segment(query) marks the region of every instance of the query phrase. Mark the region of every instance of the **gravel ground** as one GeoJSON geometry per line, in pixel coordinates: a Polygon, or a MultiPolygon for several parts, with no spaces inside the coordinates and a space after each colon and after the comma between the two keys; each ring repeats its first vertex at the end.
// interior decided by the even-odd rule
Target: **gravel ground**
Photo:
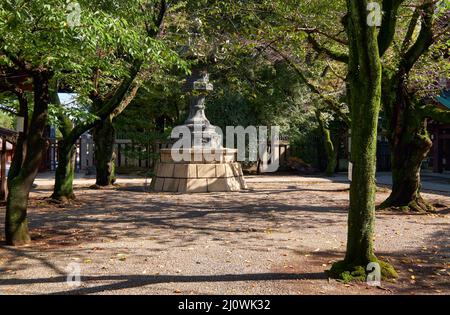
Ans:
{"type": "MultiPolygon", "coordinates": [[[[31,246],[18,248],[0,246],[0,294],[250,294],[450,294],[449,227],[450,198],[448,193],[428,193],[424,195],[440,207],[437,215],[408,215],[383,212],[377,215],[375,243],[378,256],[394,264],[401,276],[394,282],[383,282],[380,288],[369,287],[364,284],[346,284],[327,278],[323,271],[329,268],[331,263],[342,258],[345,250],[348,197],[348,184],[324,179],[293,176],[249,177],[249,191],[237,193],[218,193],[190,195],[145,193],[140,182],[121,183],[117,188],[98,190],[77,188],[77,202],[67,207],[48,203],[44,198],[50,194],[50,190],[42,189],[33,191],[29,215],[33,242],[31,246]],[[78,262],[81,269],[81,287],[71,286],[66,282],[68,266],[78,262]]],[[[380,188],[376,198],[379,203],[388,196],[388,188],[380,188]]],[[[0,216],[4,217],[4,205],[0,210],[0,216]]],[[[5,228],[0,224],[1,235],[5,228]]]]}

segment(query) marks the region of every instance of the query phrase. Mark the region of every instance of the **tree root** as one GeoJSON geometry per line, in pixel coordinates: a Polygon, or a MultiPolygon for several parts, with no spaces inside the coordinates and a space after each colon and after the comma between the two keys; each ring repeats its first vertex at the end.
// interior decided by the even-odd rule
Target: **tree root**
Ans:
{"type": "Polygon", "coordinates": [[[53,204],[62,205],[60,206],[68,205],[72,204],[75,200],[76,199],[75,194],[72,194],[68,196],[57,196],[53,195],[48,198],[47,197],[47,202],[53,204]]]}
{"type": "Polygon", "coordinates": [[[89,185],[89,189],[101,190],[102,189],[108,189],[120,187],[120,185],[115,183],[108,185],[102,185],[94,184],[90,186],[89,185]]]}
{"type": "MultiPolygon", "coordinates": [[[[362,282],[366,281],[367,275],[366,266],[363,266],[346,262],[345,260],[334,263],[331,268],[331,269],[326,271],[327,275],[331,278],[342,280],[345,282],[356,281],[362,282]]],[[[387,280],[399,277],[393,266],[385,262],[376,259],[373,262],[380,264],[381,274],[381,279],[387,280]]]]}
{"type": "Polygon", "coordinates": [[[417,214],[436,213],[436,208],[430,203],[426,201],[420,196],[406,204],[398,204],[390,200],[390,198],[387,199],[381,204],[377,207],[377,210],[389,210],[394,212],[405,213],[419,213],[417,214]]]}

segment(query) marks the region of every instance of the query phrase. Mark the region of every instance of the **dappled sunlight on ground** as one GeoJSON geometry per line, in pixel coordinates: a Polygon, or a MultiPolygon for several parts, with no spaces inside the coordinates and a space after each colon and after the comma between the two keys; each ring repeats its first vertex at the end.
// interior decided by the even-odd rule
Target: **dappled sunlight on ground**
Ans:
{"type": "MultiPolygon", "coordinates": [[[[395,283],[384,282],[381,289],[368,287],[364,284],[344,284],[327,278],[323,271],[329,268],[331,263],[342,258],[345,250],[348,195],[348,184],[337,181],[276,177],[262,180],[249,180],[250,190],[243,192],[187,195],[146,193],[136,182],[105,190],[76,189],[77,202],[67,207],[48,203],[45,199],[51,192],[44,188],[33,192],[29,215],[33,245],[20,248],[0,247],[0,292],[5,293],[93,293],[170,294],[175,293],[204,294],[373,294],[450,293],[449,274],[449,197],[438,193],[424,195],[442,206],[436,215],[400,215],[382,212],[378,214],[375,240],[378,255],[394,264],[401,276],[395,283]],[[80,262],[82,270],[82,286],[77,289],[66,284],[66,267],[71,262],[80,262]]],[[[376,201],[381,202],[388,194],[387,188],[380,188],[376,201]]]]}

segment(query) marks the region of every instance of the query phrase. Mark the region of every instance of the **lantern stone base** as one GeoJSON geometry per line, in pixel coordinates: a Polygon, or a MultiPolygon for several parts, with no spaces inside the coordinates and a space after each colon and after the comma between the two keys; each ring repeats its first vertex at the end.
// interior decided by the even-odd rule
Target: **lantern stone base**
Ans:
{"type": "Polygon", "coordinates": [[[156,166],[155,171],[155,175],[152,181],[152,190],[156,192],[200,193],[213,192],[220,192],[239,191],[247,188],[240,163],[235,162],[235,160],[237,150],[231,149],[218,149],[214,150],[210,153],[199,149],[184,149],[180,154],[185,153],[185,157],[191,157],[186,160],[178,162],[174,161],[172,154],[172,149],[161,149],[161,161],[156,166]]]}

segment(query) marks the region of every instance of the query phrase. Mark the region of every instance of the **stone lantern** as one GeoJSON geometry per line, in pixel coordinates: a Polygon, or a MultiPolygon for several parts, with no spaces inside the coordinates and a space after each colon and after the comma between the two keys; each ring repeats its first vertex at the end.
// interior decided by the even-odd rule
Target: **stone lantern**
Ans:
{"type": "MultiPolygon", "coordinates": [[[[222,147],[222,137],[216,131],[216,127],[211,124],[205,115],[205,100],[208,93],[213,90],[213,86],[209,81],[209,77],[205,68],[200,67],[194,69],[186,84],[186,90],[189,94],[190,106],[189,116],[182,127],[187,131],[190,138],[183,142],[190,145],[178,149],[173,147],[160,150],[160,161],[156,166],[152,186],[153,191],[158,192],[199,193],[212,192],[240,191],[247,188],[240,163],[236,162],[237,150],[222,147]],[[180,156],[185,157],[180,160],[180,156]]],[[[177,142],[181,138],[171,138],[172,144],[177,142]]]]}

